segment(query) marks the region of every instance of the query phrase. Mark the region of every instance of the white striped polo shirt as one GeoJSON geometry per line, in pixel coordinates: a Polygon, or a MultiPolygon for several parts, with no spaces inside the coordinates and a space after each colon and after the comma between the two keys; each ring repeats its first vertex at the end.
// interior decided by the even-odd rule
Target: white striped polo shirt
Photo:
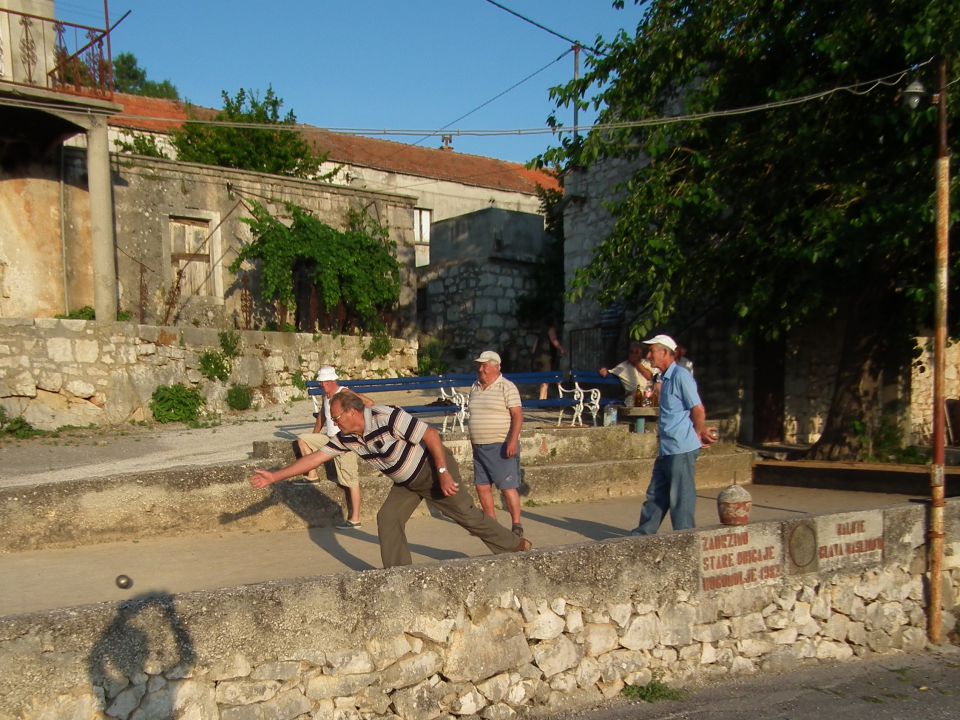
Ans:
{"type": "Polygon", "coordinates": [[[426,452],[421,442],[429,426],[424,422],[415,418],[400,408],[387,406],[375,406],[364,409],[364,430],[362,436],[348,435],[340,432],[318,451],[330,457],[353,451],[362,459],[373,465],[397,484],[404,483],[416,476],[426,460],[426,452]]]}
{"type": "Polygon", "coordinates": [[[486,444],[503,443],[509,434],[510,424],[510,408],[521,406],[521,400],[517,385],[500,375],[486,389],[482,389],[478,380],[472,387],[469,396],[469,433],[472,444],[486,444]]]}

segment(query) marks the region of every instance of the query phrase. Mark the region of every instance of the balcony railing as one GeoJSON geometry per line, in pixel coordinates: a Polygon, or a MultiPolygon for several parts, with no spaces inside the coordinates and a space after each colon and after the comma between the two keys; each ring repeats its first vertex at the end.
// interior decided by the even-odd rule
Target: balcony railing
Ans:
{"type": "Polygon", "coordinates": [[[0,82],[52,91],[110,99],[113,94],[112,61],[106,30],[57,20],[6,9],[0,9],[0,82]]]}

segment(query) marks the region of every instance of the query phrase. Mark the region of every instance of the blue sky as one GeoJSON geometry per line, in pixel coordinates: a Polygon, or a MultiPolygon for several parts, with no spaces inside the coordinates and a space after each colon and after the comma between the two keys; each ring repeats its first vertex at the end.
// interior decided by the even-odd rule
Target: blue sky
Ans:
{"type": "MultiPolygon", "coordinates": [[[[571,44],[482,0],[233,0],[109,0],[111,23],[130,10],[131,14],[113,31],[112,52],[133,52],[151,80],[171,80],[187,101],[219,109],[221,89],[233,94],[242,87],[264,91],[270,84],[302,123],[329,128],[438,129],[464,115],[545,66],[545,70],[456,124],[450,129],[510,130],[544,127],[553,107],[547,90],[573,77],[573,53],[553,63],[571,44]]],[[[507,7],[568,38],[591,44],[599,33],[609,39],[622,27],[632,34],[642,11],[629,0],[624,11],[613,10],[610,0],[496,0],[507,7]]],[[[556,142],[550,135],[452,138],[454,150],[524,163],[556,142]]],[[[57,16],[66,21],[101,26],[103,16],[102,0],[56,0],[57,16]]],[[[572,126],[572,110],[560,110],[559,119],[572,126]]],[[[421,146],[439,148],[440,138],[423,139],[421,146]]],[[[595,115],[589,111],[580,115],[581,125],[590,122],[595,115]]],[[[388,138],[414,143],[420,138],[388,138]]]]}

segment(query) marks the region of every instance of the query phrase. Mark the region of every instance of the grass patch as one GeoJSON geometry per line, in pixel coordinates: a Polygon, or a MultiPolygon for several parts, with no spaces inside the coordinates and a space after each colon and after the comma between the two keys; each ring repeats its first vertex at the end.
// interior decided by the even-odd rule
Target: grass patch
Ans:
{"type": "Polygon", "coordinates": [[[630,700],[652,703],[666,701],[678,701],[684,699],[686,695],[683,691],[669,687],[658,680],[653,680],[645,686],[628,685],[624,687],[621,693],[624,697],[630,700]]]}

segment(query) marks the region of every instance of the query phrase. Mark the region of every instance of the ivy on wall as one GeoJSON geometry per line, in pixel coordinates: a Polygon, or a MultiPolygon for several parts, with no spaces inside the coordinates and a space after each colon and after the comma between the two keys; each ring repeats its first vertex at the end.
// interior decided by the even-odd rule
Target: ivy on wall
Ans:
{"type": "Polygon", "coordinates": [[[377,331],[384,329],[383,316],[395,307],[400,298],[400,266],[395,257],[396,243],[390,239],[387,229],[364,210],[352,209],[347,212],[344,231],[334,228],[315,217],[308,210],[290,203],[284,205],[290,221],[282,221],[257,202],[250,202],[251,217],[242,220],[250,226],[254,241],[243,247],[230,267],[231,272],[238,273],[244,261],[256,261],[259,267],[261,296],[264,301],[276,303],[280,309],[280,322],[284,323],[286,314],[296,303],[295,272],[305,272],[315,287],[318,299],[324,311],[324,329],[340,332],[350,329],[377,331]]]}

